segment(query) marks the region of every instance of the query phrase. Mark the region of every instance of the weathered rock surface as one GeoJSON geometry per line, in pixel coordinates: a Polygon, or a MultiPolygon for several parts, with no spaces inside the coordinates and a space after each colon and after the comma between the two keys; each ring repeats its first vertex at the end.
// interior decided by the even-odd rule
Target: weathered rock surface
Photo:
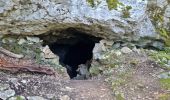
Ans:
{"type": "MultiPolygon", "coordinates": [[[[22,34],[35,35],[42,34],[48,32],[52,30],[60,30],[58,31],[64,30],[68,28],[74,28],[77,30],[81,31],[97,36],[109,39],[115,39],[127,37],[130,39],[139,39],[135,36],[152,36],[150,37],[156,36],[155,29],[147,13],[148,2],[150,4],[155,4],[149,0],[120,0],[116,2],[111,2],[116,6],[111,8],[109,3],[105,0],[94,0],[93,5],[89,2],[85,0],[61,0],[63,1],[55,0],[44,0],[46,1],[38,0],[25,0],[21,1],[15,0],[0,0],[0,34],[22,34]]],[[[168,0],[161,1],[163,0],[157,0],[157,4],[164,4],[162,6],[167,5],[168,0]]],[[[167,6],[165,13],[166,18],[168,18],[169,12],[169,6],[167,6]]],[[[56,34],[58,33],[53,33],[56,34]]]]}

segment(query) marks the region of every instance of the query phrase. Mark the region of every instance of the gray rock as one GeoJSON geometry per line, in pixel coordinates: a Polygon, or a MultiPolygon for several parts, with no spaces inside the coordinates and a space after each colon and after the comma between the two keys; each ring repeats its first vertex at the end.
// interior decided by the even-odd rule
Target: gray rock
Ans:
{"type": "Polygon", "coordinates": [[[18,44],[20,45],[26,42],[26,40],[22,38],[20,40],[19,38],[18,44]]]}
{"type": "Polygon", "coordinates": [[[10,97],[15,95],[15,91],[11,89],[3,91],[0,91],[0,98],[4,100],[5,100],[10,97]]]}
{"type": "Polygon", "coordinates": [[[86,80],[87,79],[88,79],[90,75],[89,71],[88,70],[88,66],[84,64],[80,64],[78,67],[78,68],[77,72],[81,75],[79,76],[84,76],[86,80]]]}
{"type": "Polygon", "coordinates": [[[164,44],[163,43],[158,41],[155,41],[150,45],[159,50],[163,50],[164,48],[164,44]]]}
{"type": "Polygon", "coordinates": [[[116,43],[112,46],[115,50],[116,49],[120,48],[121,44],[120,43],[116,43]]]}
{"type": "Polygon", "coordinates": [[[107,50],[106,49],[106,48],[103,42],[100,41],[100,43],[95,43],[95,45],[92,52],[93,52],[93,59],[101,59],[101,53],[107,50]]]}
{"type": "Polygon", "coordinates": [[[42,50],[44,54],[44,58],[50,59],[53,58],[57,58],[57,56],[50,50],[49,46],[46,45],[42,50]]]}
{"type": "Polygon", "coordinates": [[[0,0],[0,7],[4,7],[6,3],[4,1],[0,0]]]}
{"type": "Polygon", "coordinates": [[[30,100],[48,100],[40,96],[28,96],[27,99],[30,100]]]}
{"type": "Polygon", "coordinates": [[[152,37],[156,35],[155,29],[148,15],[147,9],[149,0],[119,0],[120,3],[118,3],[116,8],[109,8],[108,4],[107,4],[106,0],[94,0],[96,5],[92,6],[85,0],[48,0],[44,1],[38,0],[32,0],[28,2],[22,2],[15,0],[0,0],[2,1],[0,5],[1,6],[0,12],[2,16],[0,23],[1,27],[0,34],[18,34],[37,35],[42,34],[48,32],[52,30],[60,30],[69,28],[70,26],[77,29],[77,30],[84,31],[90,34],[100,37],[111,39],[115,39],[116,37],[120,37],[124,36],[130,38],[132,38],[129,33],[136,33],[132,35],[143,36],[150,36],[152,37]],[[129,16],[128,18],[121,17],[124,14],[123,9],[127,6],[129,6],[133,9],[128,10],[129,16]]]}
{"type": "Polygon", "coordinates": [[[169,59],[167,64],[170,66],[170,61],[169,59]]]}
{"type": "Polygon", "coordinates": [[[64,95],[60,97],[60,100],[71,100],[71,99],[68,95],[64,95]]]}
{"type": "Polygon", "coordinates": [[[170,72],[163,72],[165,73],[161,73],[161,74],[157,76],[160,78],[161,78],[165,79],[170,78],[170,72]]]}
{"type": "Polygon", "coordinates": [[[121,52],[126,54],[127,53],[131,53],[133,51],[131,49],[127,47],[123,47],[121,50],[121,52]]]}
{"type": "Polygon", "coordinates": [[[37,37],[27,37],[29,36],[26,37],[28,41],[36,43],[39,43],[40,41],[41,40],[37,37]]]}
{"type": "Polygon", "coordinates": [[[0,91],[2,91],[9,88],[9,84],[6,84],[0,83],[0,91]]]}

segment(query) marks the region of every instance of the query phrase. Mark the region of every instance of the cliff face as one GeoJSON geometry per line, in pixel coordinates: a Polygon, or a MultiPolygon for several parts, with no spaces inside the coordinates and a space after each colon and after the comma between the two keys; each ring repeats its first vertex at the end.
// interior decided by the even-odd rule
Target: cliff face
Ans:
{"type": "Polygon", "coordinates": [[[155,17],[152,17],[152,15],[157,14],[157,9],[163,9],[164,13],[161,13],[161,19],[164,19],[163,25],[168,27],[170,13],[169,12],[170,7],[168,4],[170,0],[20,0],[0,0],[0,34],[14,34],[33,35],[37,35],[47,33],[52,30],[58,31],[67,29],[68,28],[73,28],[80,31],[100,37],[107,38],[105,39],[110,39],[127,38],[131,40],[146,36],[153,37],[157,36],[157,32],[155,26],[158,24],[155,24],[155,17]],[[153,10],[149,11],[149,9],[155,7],[153,10]]]}

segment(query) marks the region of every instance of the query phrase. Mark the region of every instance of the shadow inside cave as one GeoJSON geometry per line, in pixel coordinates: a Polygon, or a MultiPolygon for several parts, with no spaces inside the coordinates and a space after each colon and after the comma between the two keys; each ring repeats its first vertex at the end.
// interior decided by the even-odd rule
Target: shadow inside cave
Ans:
{"type": "Polygon", "coordinates": [[[78,72],[77,74],[78,65],[82,64],[86,64],[86,62],[88,62],[92,59],[93,53],[92,55],[92,51],[95,45],[95,43],[99,42],[101,38],[99,38],[89,35],[83,33],[75,30],[67,30],[67,31],[70,35],[72,32],[73,37],[69,38],[64,38],[64,37],[57,40],[53,43],[49,44],[49,46],[52,52],[57,55],[59,56],[59,62],[62,66],[66,67],[68,75],[69,75],[71,79],[72,79],[77,76],[78,72]]]}

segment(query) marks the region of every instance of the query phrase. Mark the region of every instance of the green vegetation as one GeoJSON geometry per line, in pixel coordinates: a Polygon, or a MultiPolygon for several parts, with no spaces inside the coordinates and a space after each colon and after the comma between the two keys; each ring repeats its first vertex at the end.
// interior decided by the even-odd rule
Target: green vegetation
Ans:
{"type": "MultiPolygon", "coordinates": [[[[120,1],[119,3],[119,0],[106,0],[108,7],[109,10],[116,9],[117,9],[118,5],[124,6],[123,5],[120,1]]],[[[95,3],[96,1],[97,5],[101,3],[97,0],[86,0],[87,2],[91,7],[95,7],[96,6],[95,3]]]]}
{"type": "Polygon", "coordinates": [[[168,90],[170,90],[170,78],[166,78],[168,79],[160,79],[160,82],[163,87],[164,88],[168,90]]]}
{"type": "Polygon", "coordinates": [[[163,28],[159,28],[158,31],[162,37],[165,42],[166,45],[169,46],[170,46],[170,33],[167,29],[163,28]]]}
{"type": "Polygon", "coordinates": [[[96,76],[100,74],[102,71],[102,69],[101,71],[99,66],[92,66],[89,71],[92,76],[96,76]]]}
{"type": "Polygon", "coordinates": [[[129,18],[130,16],[130,12],[128,11],[132,9],[132,7],[131,6],[127,6],[122,10],[123,16],[121,17],[125,18],[129,18]]]}
{"type": "Polygon", "coordinates": [[[151,6],[149,10],[151,13],[151,17],[153,20],[152,21],[155,26],[156,30],[160,35],[163,40],[165,41],[165,45],[170,46],[170,31],[164,27],[163,22],[164,24],[164,18],[163,17],[165,12],[165,8],[161,8],[156,6],[152,6],[152,8],[151,6]]]}
{"type": "Polygon", "coordinates": [[[36,43],[29,43],[29,42],[21,44],[18,44],[18,42],[20,38],[24,38],[25,37],[20,37],[12,36],[14,37],[10,36],[10,39],[8,36],[4,36],[6,37],[3,37],[3,41],[5,41],[5,43],[2,43],[2,47],[14,53],[18,54],[22,54],[27,55],[28,58],[32,58],[36,60],[37,63],[40,63],[41,61],[40,53],[41,53],[40,47],[41,43],[42,42],[36,43]]]}
{"type": "Polygon", "coordinates": [[[96,6],[95,5],[94,0],[87,0],[88,4],[92,7],[96,6]]]}
{"type": "Polygon", "coordinates": [[[17,100],[24,100],[21,96],[17,96],[16,99],[17,100]]]}
{"type": "Polygon", "coordinates": [[[170,96],[170,94],[159,94],[158,98],[160,98],[157,100],[169,100],[170,96]]]}
{"type": "Polygon", "coordinates": [[[122,93],[121,95],[120,93],[116,95],[116,100],[125,100],[123,96],[122,97],[122,93]]]}
{"type": "Polygon", "coordinates": [[[106,0],[106,1],[108,5],[109,10],[116,9],[117,9],[118,5],[122,5],[122,6],[124,5],[120,2],[118,1],[120,0],[106,0]]]}
{"type": "MultiPolygon", "coordinates": [[[[132,9],[132,7],[130,6],[126,6],[122,3],[118,1],[120,0],[106,0],[108,7],[109,11],[110,10],[114,9],[117,10],[117,8],[119,5],[123,7],[122,12],[123,13],[122,17],[125,18],[129,18],[130,16],[130,12],[128,11],[132,9]]],[[[95,2],[98,4],[96,5],[100,4],[100,2],[96,0],[87,0],[88,3],[92,8],[96,6],[95,2]]]]}
{"type": "Polygon", "coordinates": [[[155,51],[149,54],[150,57],[152,58],[161,65],[162,68],[170,70],[170,68],[168,67],[166,67],[166,66],[168,62],[169,59],[170,61],[170,47],[166,47],[165,50],[161,51],[155,51]]]}

